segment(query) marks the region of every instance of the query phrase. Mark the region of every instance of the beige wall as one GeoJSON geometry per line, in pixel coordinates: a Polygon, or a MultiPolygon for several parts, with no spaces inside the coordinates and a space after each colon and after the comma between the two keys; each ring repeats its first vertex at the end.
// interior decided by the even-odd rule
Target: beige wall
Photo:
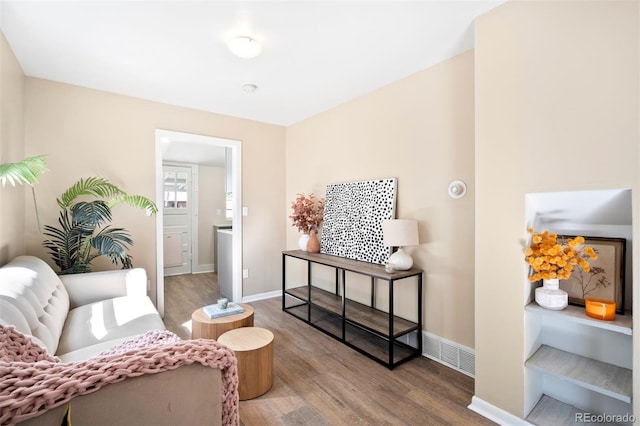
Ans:
{"type": "MultiPolygon", "coordinates": [[[[536,192],[621,188],[631,188],[633,192],[634,218],[638,219],[639,162],[639,99],[638,2],[620,1],[564,2],[515,1],[504,4],[476,20],[476,217],[475,221],[476,243],[476,397],[518,416],[523,416],[524,360],[524,310],[526,273],[522,253],[525,230],[525,193],[536,192]]],[[[633,265],[640,265],[638,220],[634,222],[633,265]]],[[[640,282],[639,270],[635,267],[633,281],[640,282]]],[[[634,308],[638,308],[638,290],[634,294],[634,308]]]]}
{"type": "MultiPolygon", "coordinates": [[[[287,202],[281,218],[290,215],[290,203],[298,192],[311,192],[323,196],[326,184],[392,177],[398,178],[397,217],[418,219],[421,246],[406,249],[413,256],[415,266],[425,269],[424,324],[425,330],[469,347],[474,347],[473,321],[474,301],[473,263],[474,171],[473,117],[473,52],[468,52],[287,128],[287,202]],[[469,186],[469,195],[458,201],[447,195],[448,183],[455,179],[463,179],[469,186]]],[[[287,248],[296,249],[298,233],[287,218],[287,248]]],[[[415,302],[408,293],[403,302],[413,306],[415,302]]]]}
{"type": "MultiPolygon", "coordinates": [[[[47,154],[50,171],[37,188],[43,223],[56,223],[58,212],[54,198],[82,176],[105,176],[130,193],[136,193],[155,199],[155,132],[157,128],[211,136],[242,141],[243,191],[243,205],[249,206],[250,215],[243,218],[243,267],[251,269],[252,275],[243,282],[245,296],[278,289],[280,284],[280,253],[285,245],[285,224],[281,219],[284,196],[284,127],[277,126],[174,106],[28,77],[26,81],[26,150],[28,155],[47,154]]],[[[135,266],[145,267],[151,279],[151,296],[155,299],[155,220],[142,212],[125,206],[118,206],[114,212],[114,223],[131,231],[134,242],[132,252],[135,266]]],[[[34,226],[27,226],[27,252],[49,259],[41,247],[41,240],[34,226]]],[[[27,215],[28,225],[33,221],[27,215]]]]}
{"type": "MultiPolygon", "coordinates": [[[[245,283],[245,296],[275,290],[280,288],[280,250],[296,248],[297,234],[288,221],[289,204],[297,192],[322,192],[328,183],[387,177],[398,177],[398,217],[419,219],[421,245],[410,249],[417,266],[425,269],[424,329],[476,350],[476,396],[518,416],[523,415],[524,359],[524,268],[521,251],[525,224],[524,195],[529,192],[630,187],[633,191],[634,218],[639,210],[638,192],[640,159],[638,122],[639,98],[638,4],[634,1],[544,2],[508,2],[476,21],[476,51],[463,54],[286,129],[279,127],[31,78],[26,78],[26,155],[49,154],[49,172],[38,187],[45,223],[55,221],[54,197],[80,176],[105,175],[130,191],[154,197],[154,128],[161,128],[243,141],[243,204],[250,208],[244,224],[244,267],[252,271],[245,283]],[[453,201],[445,191],[452,179],[464,179],[469,186],[469,196],[453,201]]],[[[22,72],[2,38],[1,123],[0,161],[20,159],[24,148],[20,131],[8,132],[5,124],[25,119],[20,106],[22,72]],[[6,143],[9,132],[17,137],[6,143]]],[[[134,258],[155,279],[155,227],[152,219],[130,210],[117,213],[116,222],[134,231],[134,258]]],[[[6,190],[0,190],[0,263],[10,252],[21,252],[21,206],[6,221],[6,190]]],[[[27,208],[27,252],[43,255],[29,207],[27,208]]],[[[634,264],[640,264],[639,227],[634,223],[634,264]]],[[[634,308],[639,310],[638,291],[634,293],[634,308]]],[[[634,270],[634,282],[640,282],[639,271],[634,270]]]]}
{"type": "MultiPolygon", "coordinates": [[[[0,31],[0,163],[16,162],[24,159],[25,146],[24,139],[24,74],[3,34],[0,31]]],[[[0,265],[4,264],[17,255],[24,254],[25,206],[25,198],[27,202],[26,206],[32,209],[31,198],[25,196],[26,192],[31,187],[13,187],[9,184],[3,188],[0,184],[0,265]]]]}

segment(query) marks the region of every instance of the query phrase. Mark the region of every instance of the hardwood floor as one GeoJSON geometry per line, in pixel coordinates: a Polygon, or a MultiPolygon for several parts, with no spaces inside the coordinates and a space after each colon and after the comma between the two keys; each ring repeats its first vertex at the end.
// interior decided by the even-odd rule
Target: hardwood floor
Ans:
{"type": "MultiPolygon", "coordinates": [[[[281,310],[281,297],[251,303],[255,310],[255,326],[267,328],[274,333],[274,383],[271,390],[258,398],[240,402],[241,424],[246,426],[261,425],[492,425],[495,424],[467,408],[473,394],[474,382],[472,378],[424,357],[417,358],[390,370],[342,344],[281,310]]],[[[194,309],[217,301],[219,293],[215,274],[200,274],[165,278],[165,325],[183,339],[191,338],[188,323],[194,309]]]]}
{"type": "Polygon", "coordinates": [[[201,274],[191,274],[165,277],[165,315],[164,319],[165,325],[168,329],[176,334],[182,339],[191,339],[191,314],[197,309],[204,306],[215,303],[220,296],[219,287],[217,281],[217,275],[214,273],[205,273],[201,274]]]}

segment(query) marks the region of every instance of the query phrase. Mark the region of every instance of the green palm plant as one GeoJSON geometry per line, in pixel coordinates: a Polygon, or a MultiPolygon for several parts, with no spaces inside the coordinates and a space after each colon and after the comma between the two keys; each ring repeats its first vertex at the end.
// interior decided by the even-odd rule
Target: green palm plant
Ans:
{"type": "Polygon", "coordinates": [[[32,186],[37,182],[40,175],[47,171],[46,166],[45,156],[39,156],[29,157],[19,162],[13,163],[8,163],[0,164],[0,181],[4,187],[8,181],[12,186],[16,186],[16,184],[27,184],[32,186]]]}
{"type": "Polygon", "coordinates": [[[41,228],[39,217],[34,185],[38,182],[39,177],[48,170],[46,167],[46,159],[44,155],[25,158],[24,160],[14,163],[6,163],[0,164],[0,182],[4,188],[8,182],[14,187],[18,184],[27,184],[31,186],[32,196],[34,204],[35,213],[39,232],[41,228]]]}
{"type": "Polygon", "coordinates": [[[62,274],[91,272],[91,262],[98,257],[106,256],[115,264],[121,264],[123,269],[132,268],[132,257],[127,251],[133,243],[129,234],[124,228],[113,227],[109,225],[112,219],[111,209],[116,205],[124,203],[136,208],[145,209],[154,215],[158,210],[154,202],[143,196],[128,194],[104,178],[89,177],[85,179],[81,179],[65,191],[56,201],[61,209],[58,221],[59,227],[44,225],[44,234],[47,238],[43,243],[62,274]],[[82,196],[92,196],[99,199],[92,201],[75,201],[82,196]]]}

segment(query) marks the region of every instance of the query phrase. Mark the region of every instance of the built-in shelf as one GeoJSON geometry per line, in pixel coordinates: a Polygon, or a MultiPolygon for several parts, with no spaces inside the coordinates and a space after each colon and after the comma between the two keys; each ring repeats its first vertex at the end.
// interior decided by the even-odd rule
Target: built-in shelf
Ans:
{"type": "MultiPolygon", "coordinates": [[[[632,369],[619,366],[620,359],[627,358],[619,353],[612,352],[613,357],[607,357],[605,352],[600,351],[593,354],[599,359],[590,358],[591,350],[584,353],[584,349],[589,347],[589,341],[598,346],[611,344],[614,351],[622,350],[626,351],[633,332],[631,314],[617,314],[614,321],[604,321],[591,318],[586,315],[584,307],[571,305],[560,311],[545,309],[533,302],[524,308],[537,329],[539,339],[531,339],[539,346],[533,354],[525,363],[527,369],[540,378],[546,376],[549,380],[541,380],[541,397],[525,419],[534,425],[547,426],[574,425],[579,417],[587,413],[599,414],[606,413],[627,413],[631,408],[633,390],[632,369]],[[619,347],[615,343],[624,343],[619,347]]],[[[602,422],[596,425],[616,425],[617,423],[602,422]]]]}
{"type": "Polygon", "coordinates": [[[632,335],[632,315],[628,314],[624,315],[617,315],[614,321],[605,321],[591,318],[586,315],[585,308],[571,305],[562,310],[551,310],[540,307],[537,303],[533,302],[526,306],[526,311],[535,313],[542,314],[548,317],[561,317],[566,320],[585,325],[612,331],[628,335],[632,335]]]}
{"type": "MultiPolygon", "coordinates": [[[[614,321],[606,321],[588,317],[584,306],[571,305],[558,311],[543,308],[533,301],[525,305],[525,353],[528,358],[525,362],[524,398],[526,421],[541,426],[554,426],[584,424],[632,426],[634,410],[633,400],[638,398],[638,383],[633,383],[633,366],[638,355],[633,343],[633,316],[630,310],[636,285],[632,281],[635,266],[632,254],[634,222],[632,190],[628,187],[597,190],[527,193],[525,199],[526,224],[540,231],[546,229],[560,235],[579,235],[600,238],[626,238],[623,275],[624,303],[617,305],[628,310],[623,313],[617,312],[614,321]],[[584,419],[585,415],[597,416],[589,419],[584,419]]],[[[523,276],[523,284],[526,296],[533,298],[533,284],[523,276]]]]}
{"type": "MultiPolygon", "coordinates": [[[[538,403],[525,420],[535,425],[571,426],[575,426],[577,417],[585,412],[573,406],[557,400],[544,394],[538,403]]],[[[597,425],[612,425],[612,423],[597,423],[597,425]]]]}
{"type": "Polygon", "coordinates": [[[543,344],[526,362],[526,366],[537,370],[545,374],[552,375],[585,388],[631,404],[632,388],[632,371],[627,369],[557,349],[543,344]]]}
{"type": "MultiPolygon", "coordinates": [[[[607,401],[617,401],[631,409],[633,390],[633,374],[631,369],[619,366],[573,353],[573,346],[569,345],[562,350],[545,343],[544,338],[542,344],[525,364],[530,371],[545,376],[552,377],[560,383],[566,383],[605,399],[587,397],[579,402],[589,407],[596,399],[601,410],[591,409],[606,414],[620,406],[607,401]],[[607,408],[602,407],[603,402],[607,408]]],[[[574,334],[575,328],[563,328],[564,338],[569,340],[576,339],[575,344],[584,338],[595,339],[601,343],[606,334],[614,340],[603,340],[610,343],[622,340],[627,342],[633,334],[633,317],[629,312],[625,315],[617,314],[614,321],[604,321],[588,317],[584,307],[570,305],[565,309],[558,311],[543,308],[533,301],[524,308],[528,314],[542,319],[540,326],[547,332],[558,329],[557,324],[576,324],[596,333],[574,334]]],[[[590,410],[579,409],[572,405],[576,400],[568,395],[560,395],[554,385],[546,384],[541,398],[527,417],[527,421],[537,425],[574,425],[579,416],[590,410]],[[547,390],[559,399],[554,398],[546,394],[547,390]]],[[[598,425],[613,425],[617,423],[598,423],[598,425]]],[[[550,341],[558,343],[557,336],[550,341]]],[[[627,408],[623,408],[621,412],[626,412],[627,408]]]]}

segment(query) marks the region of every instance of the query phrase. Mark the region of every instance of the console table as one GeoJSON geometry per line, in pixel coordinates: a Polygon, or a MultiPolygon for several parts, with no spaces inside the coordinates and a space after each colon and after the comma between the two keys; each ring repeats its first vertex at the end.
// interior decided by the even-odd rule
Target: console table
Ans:
{"type": "Polygon", "coordinates": [[[406,271],[385,272],[384,266],[330,255],[310,253],[300,250],[282,252],[283,288],[282,310],[286,312],[374,360],[391,369],[402,363],[422,354],[422,270],[414,268],[406,271]],[[417,312],[417,321],[410,321],[394,313],[394,288],[400,280],[412,279],[417,282],[416,294],[417,312]],[[347,298],[347,272],[362,275],[370,278],[370,302],[365,304],[347,298]],[[335,269],[335,287],[330,292],[313,285],[313,265],[322,265],[335,269]],[[287,260],[295,259],[306,262],[306,283],[287,285],[287,260]],[[380,307],[376,306],[376,293],[382,282],[388,283],[388,306],[380,307]]]}

